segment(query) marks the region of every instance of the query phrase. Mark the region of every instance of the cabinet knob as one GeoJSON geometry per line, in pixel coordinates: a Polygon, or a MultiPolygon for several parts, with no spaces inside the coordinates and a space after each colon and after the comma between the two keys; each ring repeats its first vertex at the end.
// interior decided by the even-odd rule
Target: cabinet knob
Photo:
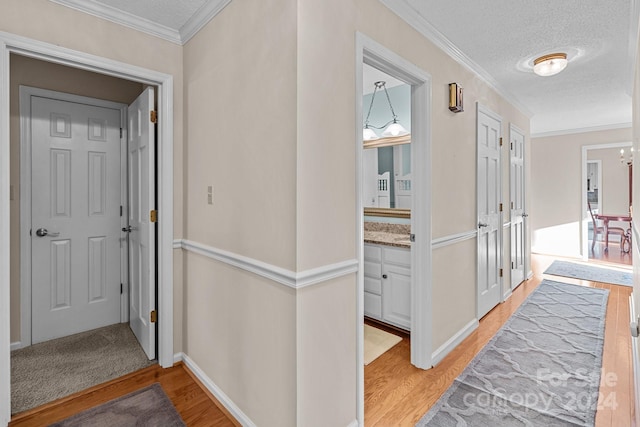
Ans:
{"type": "Polygon", "coordinates": [[[387,274],[383,274],[382,277],[383,279],[387,279],[387,274]]]}

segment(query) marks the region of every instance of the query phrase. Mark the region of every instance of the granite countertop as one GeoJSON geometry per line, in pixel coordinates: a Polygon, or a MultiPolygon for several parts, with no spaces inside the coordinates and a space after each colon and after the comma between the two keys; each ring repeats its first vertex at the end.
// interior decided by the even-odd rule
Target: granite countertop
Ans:
{"type": "Polygon", "coordinates": [[[392,224],[373,222],[364,222],[364,242],[368,243],[405,248],[411,248],[410,237],[410,225],[398,224],[392,224]]]}

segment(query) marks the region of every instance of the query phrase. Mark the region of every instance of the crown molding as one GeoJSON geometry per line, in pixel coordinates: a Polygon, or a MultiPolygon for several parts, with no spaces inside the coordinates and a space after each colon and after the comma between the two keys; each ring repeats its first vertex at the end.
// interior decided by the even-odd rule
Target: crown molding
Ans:
{"type": "Polygon", "coordinates": [[[180,29],[180,35],[181,43],[185,44],[202,29],[205,25],[225,8],[232,0],[213,0],[205,3],[180,29]]]}
{"type": "Polygon", "coordinates": [[[536,138],[566,135],[600,131],[615,130],[619,129],[632,128],[632,122],[626,122],[624,123],[610,124],[598,126],[586,127],[579,128],[565,129],[543,132],[536,133],[532,133],[530,137],[532,138],[536,138]]]}
{"type": "Polygon", "coordinates": [[[448,55],[457,62],[476,75],[494,90],[529,118],[533,117],[533,113],[510,92],[494,79],[490,74],[474,61],[465,54],[445,36],[432,25],[415,9],[405,0],[378,0],[406,22],[448,55]]]}
{"type": "Polygon", "coordinates": [[[95,0],[50,0],[50,1],[133,29],[168,41],[179,45],[183,45],[229,4],[232,0],[212,0],[207,2],[181,27],[179,31],[132,14],[98,2],[95,0]]]}
{"type": "Polygon", "coordinates": [[[98,2],[94,0],[49,0],[52,2],[83,12],[106,20],[121,25],[125,26],[180,45],[182,44],[179,32],[168,27],[153,22],[143,18],[98,2]]]}

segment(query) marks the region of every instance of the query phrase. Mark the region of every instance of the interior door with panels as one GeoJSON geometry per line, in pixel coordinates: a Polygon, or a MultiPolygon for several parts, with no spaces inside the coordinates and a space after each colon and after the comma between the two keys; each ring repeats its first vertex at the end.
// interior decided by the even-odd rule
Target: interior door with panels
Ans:
{"type": "Polygon", "coordinates": [[[511,124],[510,129],[510,195],[511,249],[511,290],[515,289],[525,278],[525,220],[526,216],[525,209],[525,190],[524,177],[525,139],[524,133],[511,124]]]}
{"type": "Polygon", "coordinates": [[[36,96],[30,99],[31,113],[31,241],[32,255],[31,264],[32,344],[120,322],[120,293],[121,181],[120,110],[36,96]]]}
{"type": "Polygon", "coordinates": [[[477,317],[481,318],[501,301],[501,246],[502,239],[501,166],[501,118],[490,110],[478,104],[477,111],[477,196],[478,242],[477,317]]]}

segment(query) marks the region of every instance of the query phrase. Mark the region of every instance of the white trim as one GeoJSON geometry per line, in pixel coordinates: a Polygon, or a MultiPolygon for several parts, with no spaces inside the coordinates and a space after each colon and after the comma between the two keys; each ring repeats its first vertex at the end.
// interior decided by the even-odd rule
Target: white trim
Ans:
{"type": "MultiPolygon", "coordinates": [[[[126,126],[127,105],[126,104],[27,86],[20,85],[19,90],[20,132],[20,251],[20,295],[21,341],[25,347],[32,345],[32,299],[32,288],[31,273],[32,269],[31,244],[32,215],[31,196],[32,191],[31,174],[32,167],[31,160],[31,97],[40,97],[112,109],[119,110],[121,121],[120,126],[126,126]]],[[[126,321],[124,317],[127,305],[120,302],[121,309],[120,322],[126,321]]],[[[126,199],[126,195],[121,195],[121,202],[126,199]]],[[[123,153],[126,162],[126,151],[123,153]]],[[[126,172],[126,163],[123,168],[126,172]]]]}
{"type": "Polygon", "coordinates": [[[175,249],[183,249],[183,243],[184,239],[174,239],[172,243],[172,248],[175,249]]]}
{"type": "Polygon", "coordinates": [[[211,0],[204,3],[178,30],[158,23],[130,13],[93,0],[49,0],[53,2],[97,17],[168,41],[180,45],[184,45],[194,36],[212,19],[226,7],[232,0],[211,0]]]}
{"type": "MultiPolygon", "coordinates": [[[[583,145],[581,149],[581,198],[580,227],[581,233],[580,238],[581,242],[580,247],[580,252],[577,257],[587,261],[589,256],[588,233],[588,225],[589,219],[587,216],[588,209],[587,200],[587,169],[588,151],[590,150],[614,148],[624,148],[632,146],[632,142],[619,142],[615,143],[598,144],[588,145],[583,145]]],[[[602,205],[602,200],[600,197],[599,204],[602,205]]],[[[600,175],[603,173],[600,169],[600,175]]]]}
{"type": "Polygon", "coordinates": [[[531,138],[538,138],[554,136],[558,136],[575,134],[593,132],[611,130],[630,128],[632,127],[632,122],[625,122],[623,123],[610,124],[604,125],[587,127],[568,129],[562,129],[558,130],[534,133],[531,134],[531,138]]]}
{"type": "MultiPolygon", "coordinates": [[[[635,412],[635,425],[640,427],[640,411],[637,409],[640,408],[640,358],[638,342],[640,338],[631,336],[632,352],[633,380],[635,395],[634,405],[636,409],[635,412]]],[[[630,318],[630,322],[638,322],[638,319],[635,308],[634,295],[632,292],[629,297],[630,318]]]]}
{"type": "Polygon", "coordinates": [[[503,228],[509,228],[511,225],[511,221],[507,221],[509,222],[505,222],[503,225],[503,228]]]}
{"type": "Polygon", "coordinates": [[[359,422],[357,421],[359,420],[353,420],[352,422],[347,425],[347,427],[356,427],[360,426],[359,422]]]}
{"type": "MultiPolygon", "coordinates": [[[[181,246],[184,250],[204,256],[261,276],[273,281],[294,289],[299,289],[357,272],[358,266],[357,260],[348,260],[299,272],[295,272],[248,257],[240,255],[204,244],[185,239],[181,239],[181,246]]],[[[176,248],[176,241],[172,247],[176,248]]]]}
{"type": "Polygon", "coordinates": [[[431,243],[432,249],[436,249],[447,246],[467,240],[477,238],[477,231],[476,229],[464,232],[433,239],[431,243]]]}
{"type": "Polygon", "coordinates": [[[222,390],[221,388],[217,386],[193,360],[187,355],[183,353],[179,353],[174,356],[174,360],[180,358],[186,366],[198,379],[216,398],[243,427],[255,427],[256,425],[222,390]]]}
{"type": "Polygon", "coordinates": [[[529,118],[533,117],[533,113],[524,104],[502,85],[489,73],[464,53],[453,43],[422,16],[419,11],[412,7],[407,0],[379,0],[387,7],[448,55],[455,61],[478,76],[481,80],[529,118]]]}
{"type": "Polygon", "coordinates": [[[447,355],[475,330],[479,327],[479,323],[478,319],[473,319],[436,350],[432,353],[432,361],[434,366],[441,362],[447,355]]]}
{"type": "Polygon", "coordinates": [[[14,342],[10,344],[10,351],[13,351],[19,349],[23,347],[21,342],[19,340],[18,342],[14,342]]]}
{"type": "MultiPolygon", "coordinates": [[[[530,265],[530,255],[531,251],[528,245],[527,232],[528,222],[527,205],[527,181],[526,177],[527,169],[527,140],[525,132],[515,124],[509,123],[509,144],[511,144],[514,133],[520,134],[523,139],[522,156],[523,164],[522,201],[523,205],[522,210],[522,234],[524,255],[523,266],[523,276],[530,265]]],[[[513,191],[512,187],[514,178],[512,174],[513,169],[511,166],[512,159],[511,150],[509,150],[509,199],[511,199],[513,191]]],[[[513,283],[514,277],[510,268],[510,278],[509,295],[504,299],[506,300],[512,291],[516,289],[522,282],[518,283],[513,283]]],[[[509,221],[509,235],[510,247],[513,247],[513,243],[514,232],[511,221],[509,221]]],[[[508,258],[510,259],[513,254],[512,248],[508,258]]],[[[512,210],[509,210],[511,220],[512,210]]]]}
{"type": "Polygon", "coordinates": [[[72,67],[157,86],[159,122],[158,127],[158,184],[161,189],[157,203],[160,217],[158,239],[159,327],[160,331],[158,359],[161,367],[169,367],[173,365],[173,147],[173,76],[163,73],[42,42],[0,31],[0,237],[0,290],[0,425],[8,423],[10,416],[10,305],[9,301],[10,283],[10,230],[9,193],[10,181],[9,170],[10,166],[9,155],[10,140],[9,129],[9,62],[10,52],[72,67]]]}
{"type": "MultiPolygon", "coordinates": [[[[411,160],[413,175],[413,185],[411,228],[416,240],[411,247],[411,363],[419,368],[426,369],[431,368],[432,336],[432,304],[431,191],[431,136],[432,80],[429,74],[377,42],[361,33],[356,32],[355,72],[356,90],[355,123],[363,123],[362,99],[363,95],[362,82],[363,63],[368,64],[406,83],[411,86],[412,148],[411,160]]],[[[358,267],[356,301],[356,360],[357,364],[356,379],[356,412],[358,423],[364,424],[364,288],[363,266],[364,238],[364,221],[362,197],[363,192],[362,139],[362,129],[357,125],[354,130],[356,186],[356,201],[355,205],[357,257],[358,267]]]]}
{"type": "Polygon", "coordinates": [[[181,45],[182,41],[179,32],[174,29],[133,14],[93,0],[50,0],[50,1],[79,11],[147,34],[181,45]]]}
{"type": "Polygon", "coordinates": [[[232,0],[209,0],[203,4],[203,6],[183,24],[179,31],[180,34],[181,44],[185,44],[202,29],[205,25],[225,8],[232,0]]]}

